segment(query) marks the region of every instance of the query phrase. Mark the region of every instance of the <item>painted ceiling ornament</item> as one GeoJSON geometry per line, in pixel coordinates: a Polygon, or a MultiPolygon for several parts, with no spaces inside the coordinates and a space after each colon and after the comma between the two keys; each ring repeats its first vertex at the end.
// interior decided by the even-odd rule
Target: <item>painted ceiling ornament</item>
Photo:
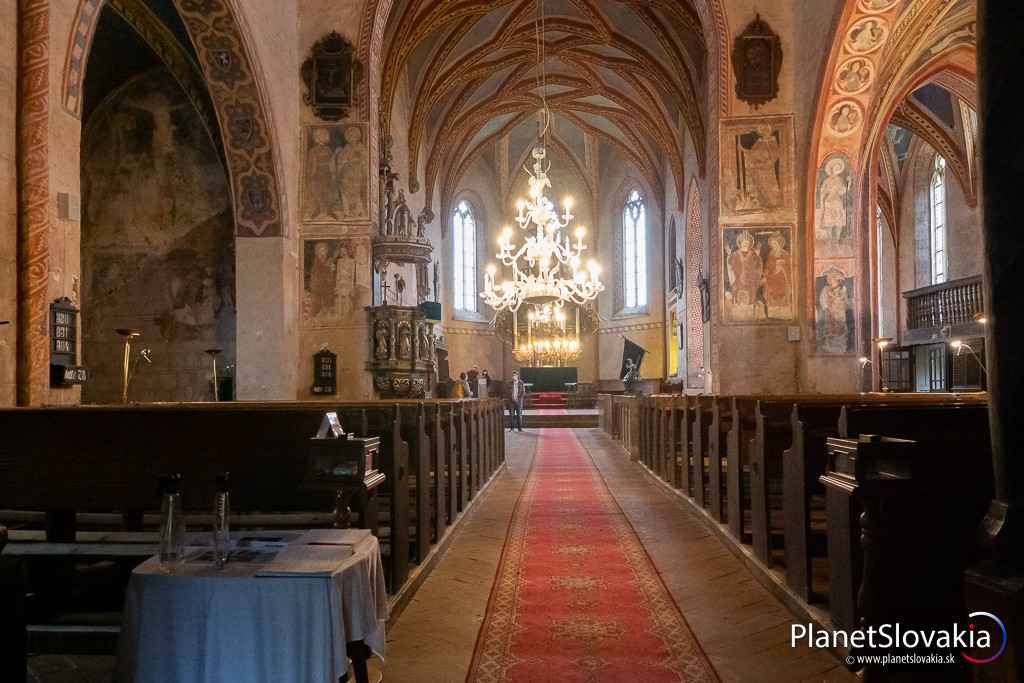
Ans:
{"type": "Polygon", "coordinates": [[[863,92],[869,88],[873,80],[874,74],[874,66],[868,58],[857,56],[846,61],[839,67],[835,82],[837,90],[846,95],[854,95],[863,92]]]}
{"type": "Polygon", "coordinates": [[[848,50],[855,54],[868,54],[878,49],[886,40],[889,30],[888,23],[879,17],[869,16],[859,21],[852,26],[846,38],[845,45],[848,50]]]}
{"type": "Polygon", "coordinates": [[[860,10],[871,13],[878,13],[885,12],[893,8],[901,0],[860,0],[860,10]]]}
{"type": "Polygon", "coordinates": [[[762,105],[776,98],[778,94],[778,82],[783,56],[780,38],[758,15],[735,40],[732,55],[733,68],[736,78],[735,90],[737,98],[757,108],[762,105]]]}
{"type": "Polygon", "coordinates": [[[829,113],[827,120],[829,130],[834,136],[844,137],[851,134],[859,128],[863,120],[863,113],[860,105],[855,100],[843,100],[833,105],[829,113]]]}
{"type": "Polygon", "coordinates": [[[333,30],[314,44],[310,55],[304,62],[301,68],[301,74],[307,90],[303,101],[311,106],[316,116],[327,121],[337,121],[347,116],[349,108],[353,106],[355,92],[361,72],[361,66],[355,55],[354,47],[351,42],[333,30]]]}

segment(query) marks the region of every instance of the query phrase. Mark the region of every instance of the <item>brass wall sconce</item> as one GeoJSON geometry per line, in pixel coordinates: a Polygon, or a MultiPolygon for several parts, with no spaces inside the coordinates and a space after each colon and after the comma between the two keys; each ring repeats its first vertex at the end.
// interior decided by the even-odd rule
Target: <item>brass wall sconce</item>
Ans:
{"type": "Polygon", "coordinates": [[[965,348],[971,355],[972,355],[984,373],[987,375],[987,368],[973,348],[970,345],[963,341],[958,339],[950,340],[950,346],[955,352],[955,356],[960,356],[965,348]]]}

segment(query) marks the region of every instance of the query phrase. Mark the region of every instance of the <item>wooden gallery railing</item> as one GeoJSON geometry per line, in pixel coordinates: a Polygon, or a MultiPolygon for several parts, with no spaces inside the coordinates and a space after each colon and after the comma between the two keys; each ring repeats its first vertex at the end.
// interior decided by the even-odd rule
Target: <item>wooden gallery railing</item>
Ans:
{"type": "Polygon", "coordinates": [[[945,327],[950,328],[950,333],[954,336],[966,336],[984,330],[975,324],[975,316],[984,312],[984,304],[982,280],[980,275],[928,286],[902,293],[907,302],[907,317],[904,343],[915,343],[934,340],[933,334],[945,327]]]}
{"type": "MultiPolygon", "coordinates": [[[[957,614],[963,599],[950,576],[960,576],[972,560],[975,532],[993,494],[986,395],[972,394],[873,394],[764,396],[688,396],[676,394],[641,397],[599,396],[602,428],[626,448],[623,421],[635,421],[639,429],[634,456],[647,471],[678,492],[779,597],[803,619],[813,619],[824,627],[853,628],[869,614],[872,594],[858,596],[863,572],[860,515],[873,487],[856,485],[860,469],[837,473],[854,479],[845,496],[825,486],[836,481],[836,455],[829,452],[829,439],[881,435],[914,441],[909,469],[929,494],[915,498],[915,522],[933,531],[937,523],[946,541],[937,544],[942,550],[920,548],[924,538],[934,542],[935,533],[905,534],[879,566],[917,568],[914,590],[927,586],[933,594],[919,603],[945,606],[947,619],[957,614]],[[903,554],[894,564],[892,553],[903,554]]],[[[870,585],[876,588],[885,581],[874,576],[870,585]]]]}
{"type": "MultiPolygon", "coordinates": [[[[28,585],[0,585],[11,600],[31,593],[36,604],[27,606],[31,651],[54,651],[44,638],[54,632],[52,623],[75,611],[74,595],[82,589],[74,571],[59,570],[60,581],[54,580],[54,567],[86,562],[112,563],[110,612],[118,613],[128,571],[156,550],[159,502],[156,481],[161,474],[182,473],[186,519],[194,532],[208,529],[216,473],[231,471],[233,526],[240,529],[331,526],[334,496],[304,490],[309,444],[326,410],[336,411],[345,430],[381,437],[381,467],[387,479],[363,520],[380,538],[390,594],[402,594],[415,565],[421,565],[505,460],[502,401],[495,399],[312,403],[291,402],[98,406],[0,410],[0,536],[8,535],[0,563],[21,562],[25,571],[0,572],[0,576],[27,576],[28,585]]],[[[101,646],[89,649],[110,648],[109,637],[101,646]]],[[[66,640],[52,647],[68,647],[66,640]]]]}

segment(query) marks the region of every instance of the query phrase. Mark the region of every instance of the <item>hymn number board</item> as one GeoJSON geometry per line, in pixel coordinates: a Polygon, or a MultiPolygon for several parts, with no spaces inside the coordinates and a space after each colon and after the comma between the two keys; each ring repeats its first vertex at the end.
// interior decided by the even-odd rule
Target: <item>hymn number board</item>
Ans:
{"type": "Polygon", "coordinates": [[[77,310],[68,298],[63,298],[51,303],[51,362],[55,364],[72,365],[76,364],[77,310]]]}
{"type": "Polygon", "coordinates": [[[332,395],[336,393],[337,355],[331,352],[326,347],[321,349],[318,353],[314,354],[314,377],[312,389],[312,393],[323,395],[332,395]]]}
{"type": "Polygon", "coordinates": [[[86,378],[86,369],[77,365],[77,320],[78,310],[68,298],[64,297],[53,302],[50,307],[50,322],[51,350],[50,358],[51,374],[51,386],[64,387],[84,382],[86,378]]]}

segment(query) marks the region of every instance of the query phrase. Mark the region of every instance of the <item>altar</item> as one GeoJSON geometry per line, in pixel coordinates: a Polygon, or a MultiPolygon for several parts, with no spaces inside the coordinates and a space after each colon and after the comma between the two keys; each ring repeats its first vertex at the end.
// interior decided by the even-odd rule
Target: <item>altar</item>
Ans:
{"type": "Polygon", "coordinates": [[[572,367],[521,367],[520,376],[523,382],[531,385],[531,392],[563,392],[567,391],[566,383],[574,384],[578,382],[578,368],[572,367]]]}

